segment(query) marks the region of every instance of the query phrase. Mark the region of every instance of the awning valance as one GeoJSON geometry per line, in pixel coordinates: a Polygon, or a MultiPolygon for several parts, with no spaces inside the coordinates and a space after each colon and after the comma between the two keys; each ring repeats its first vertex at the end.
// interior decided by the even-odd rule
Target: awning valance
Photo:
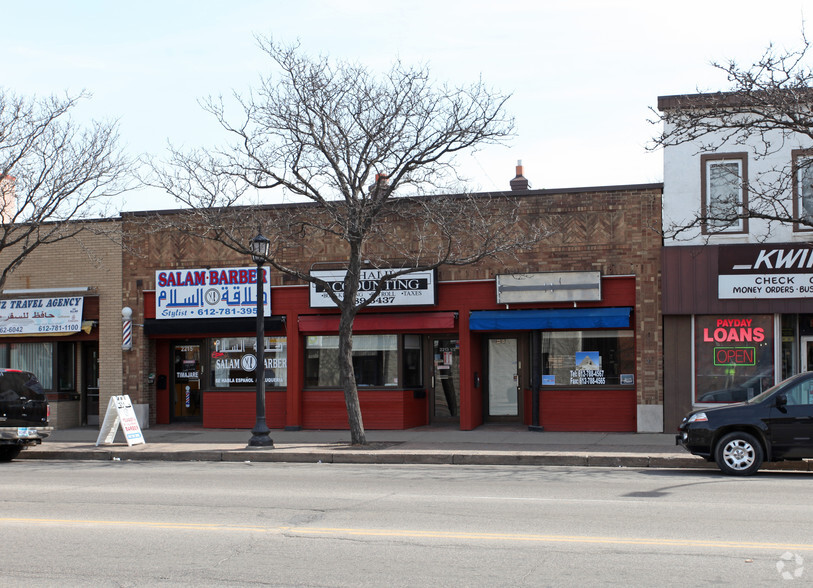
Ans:
{"type": "Polygon", "coordinates": [[[630,327],[631,306],[618,308],[580,308],[525,310],[471,311],[469,325],[470,330],[530,330],[553,329],[626,328],[630,327]]]}
{"type": "MultiPolygon", "coordinates": [[[[182,336],[186,335],[230,333],[256,333],[257,318],[211,318],[207,319],[144,319],[144,333],[149,336],[166,335],[177,335],[182,336]]],[[[264,332],[285,330],[284,318],[280,316],[264,317],[264,332]]]]}
{"type": "MultiPolygon", "coordinates": [[[[353,327],[353,332],[388,331],[418,331],[432,329],[454,330],[455,324],[455,312],[425,312],[423,313],[406,313],[392,314],[386,313],[359,315],[356,316],[353,327]]],[[[338,332],[339,326],[339,315],[301,315],[298,320],[300,332],[338,332]]]]}

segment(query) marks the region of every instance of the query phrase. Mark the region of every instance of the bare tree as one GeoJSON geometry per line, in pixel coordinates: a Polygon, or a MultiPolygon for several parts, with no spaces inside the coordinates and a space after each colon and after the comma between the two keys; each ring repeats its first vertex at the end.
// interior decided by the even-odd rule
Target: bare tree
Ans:
{"type": "Polygon", "coordinates": [[[427,67],[411,68],[397,62],[381,77],[360,65],[307,56],[296,46],[281,46],[269,40],[259,40],[276,69],[251,95],[236,96],[237,114],[230,114],[224,100],[209,99],[204,105],[234,140],[225,149],[184,152],[173,148],[170,166],[158,170],[159,185],[189,209],[186,215],[172,215],[173,224],[185,217],[186,230],[248,255],[248,242],[259,225],[272,242],[267,262],[281,272],[323,288],[340,311],[339,366],[353,444],[366,444],[352,357],[353,321],[359,311],[373,302],[388,280],[403,274],[451,265],[472,264],[488,256],[512,253],[538,241],[542,233],[521,216],[520,201],[496,196],[464,194],[428,197],[428,192],[448,190],[447,180],[459,184],[453,157],[487,144],[503,142],[513,131],[513,120],[503,112],[507,97],[488,90],[481,82],[459,88],[432,85],[427,67]],[[316,261],[333,260],[347,272],[340,292],[308,271],[316,261]],[[245,205],[256,194],[275,189],[300,201],[269,207],[245,205]],[[372,292],[359,292],[359,281],[363,268],[383,269],[372,292]]]}
{"type": "Polygon", "coordinates": [[[0,289],[8,277],[36,247],[70,238],[85,230],[90,230],[90,224],[75,221],[104,216],[104,206],[112,196],[118,195],[128,188],[130,163],[118,150],[116,124],[93,122],[88,125],[80,125],[69,117],[80,99],[86,98],[85,94],[41,99],[20,97],[0,88],[0,218],[0,252],[4,255],[0,267],[0,289]]]}
{"type": "MultiPolygon", "coordinates": [[[[810,66],[810,44],[803,34],[801,49],[781,50],[770,44],[760,58],[748,66],[732,60],[710,64],[727,75],[731,88],[724,92],[661,97],[658,110],[652,109],[656,116],[652,123],[662,125],[663,132],[654,138],[652,148],[667,147],[690,143],[696,146],[698,152],[713,152],[725,147],[743,146],[752,150],[755,159],[766,159],[791,145],[810,144],[813,139],[813,71],[810,66]]],[[[794,185],[794,175],[800,172],[799,166],[809,169],[813,179],[813,159],[807,158],[799,161],[770,165],[747,180],[748,202],[746,207],[723,202],[696,215],[690,222],[672,227],[670,231],[674,237],[688,229],[702,226],[724,228],[747,218],[766,220],[769,228],[772,223],[793,223],[813,228],[813,214],[801,208],[794,209],[790,195],[794,185]]]]}

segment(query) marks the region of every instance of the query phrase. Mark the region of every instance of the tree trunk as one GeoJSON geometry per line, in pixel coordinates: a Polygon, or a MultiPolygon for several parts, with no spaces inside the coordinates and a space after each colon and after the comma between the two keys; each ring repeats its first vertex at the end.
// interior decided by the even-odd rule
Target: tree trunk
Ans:
{"type": "Polygon", "coordinates": [[[350,309],[344,308],[340,319],[338,359],[340,374],[340,378],[342,383],[351,436],[351,444],[356,445],[363,445],[367,444],[360,406],[358,392],[352,360],[352,326],[355,313],[350,309]]]}
{"type": "Polygon", "coordinates": [[[352,358],[352,343],[353,323],[357,313],[356,298],[358,293],[361,261],[361,245],[360,240],[352,240],[347,273],[345,277],[343,299],[340,306],[341,312],[339,327],[339,337],[338,362],[351,435],[351,444],[356,445],[367,445],[352,358]]]}

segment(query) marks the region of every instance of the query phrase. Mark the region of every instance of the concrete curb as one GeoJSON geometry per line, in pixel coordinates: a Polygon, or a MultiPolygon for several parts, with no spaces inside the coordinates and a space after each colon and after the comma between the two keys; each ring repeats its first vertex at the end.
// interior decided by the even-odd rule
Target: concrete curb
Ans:
{"type": "MultiPolygon", "coordinates": [[[[480,450],[467,452],[453,451],[431,451],[365,450],[343,449],[337,451],[325,450],[229,449],[180,449],[176,451],[134,450],[128,447],[65,449],[50,449],[39,447],[21,452],[17,460],[156,461],[180,462],[179,461],[355,464],[400,465],[438,465],[489,466],[502,465],[539,466],[613,467],[668,469],[717,469],[716,465],[696,456],[688,455],[660,455],[565,452],[496,451],[480,450]]],[[[813,459],[763,464],[762,470],[813,472],[813,459]]]]}
{"type": "Polygon", "coordinates": [[[288,463],[369,464],[388,465],[488,465],[551,466],[659,468],[691,468],[711,466],[700,458],[656,457],[633,455],[602,455],[551,453],[480,452],[471,453],[449,452],[420,452],[334,451],[214,450],[182,450],[171,452],[149,451],[130,451],[126,449],[94,449],[83,451],[39,449],[35,451],[23,451],[17,459],[34,460],[151,461],[265,462],[288,463]]]}

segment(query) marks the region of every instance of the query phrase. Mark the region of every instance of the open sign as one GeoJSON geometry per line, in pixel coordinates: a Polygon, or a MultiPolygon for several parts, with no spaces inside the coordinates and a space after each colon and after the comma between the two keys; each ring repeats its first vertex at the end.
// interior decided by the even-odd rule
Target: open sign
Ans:
{"type": "Polygon", "coordinates": [[[751,366],[756,365],[756,349],[753,347],[714,347],[714,366],[751,366]]]}

